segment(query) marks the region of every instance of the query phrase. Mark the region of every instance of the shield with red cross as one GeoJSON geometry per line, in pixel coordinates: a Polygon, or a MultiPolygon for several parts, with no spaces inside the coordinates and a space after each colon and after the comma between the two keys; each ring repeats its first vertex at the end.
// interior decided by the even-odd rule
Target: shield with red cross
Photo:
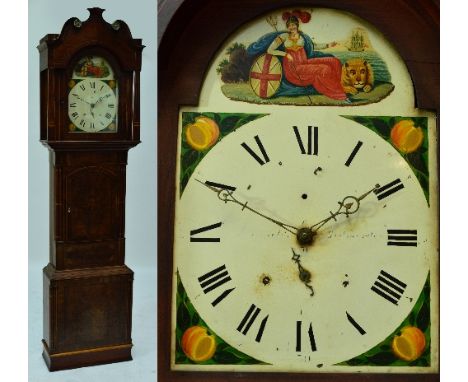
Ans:
{"type": "Polygon", "coordinates": [[[280,86],[282,75],[282,68],[280,60],[275,56],[268,54],[261,54],[254,62],[251,68],[250,75],[250,84],[255,94],[262,98],[269,98],[274,95],[280,86]]]}

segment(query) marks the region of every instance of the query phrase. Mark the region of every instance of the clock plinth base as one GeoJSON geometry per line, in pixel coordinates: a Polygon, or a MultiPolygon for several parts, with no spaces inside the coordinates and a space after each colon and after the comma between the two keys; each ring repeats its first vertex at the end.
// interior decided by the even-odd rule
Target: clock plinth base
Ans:
{"type": "Polygon", "coordinates": [[[89,366],[127,361],[132,360],[131,349],[133,345],[129,344],[120,345],[77,351],[61,353],[51,354],[46,342],[42,340],[44,348],[42,355],[50,372],[51,371],[55,371],[82,367],[89,366]]]}
{"type": "Polygon", "coordinates": [[[131,360],[132,341],[131,336],[133,271],[125,265],[79,269],[61,270],[56,269],[51,263],[44,268],[44,330],[43,341],[44,349],[43,356],[50,371],[100,364],[131,360]]]}

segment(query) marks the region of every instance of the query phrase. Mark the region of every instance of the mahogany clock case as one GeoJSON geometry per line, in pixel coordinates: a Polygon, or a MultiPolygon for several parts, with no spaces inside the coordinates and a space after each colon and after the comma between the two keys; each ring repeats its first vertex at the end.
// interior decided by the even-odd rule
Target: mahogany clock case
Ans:
{"type": "Polygon", "coordinates": [[[110,24],[103,19],[103,8],[89,8],[89,18],[84,21],[72,17],[65,23],[59,35],[47,34],[40,42],[38,49],[40,53],[41,99],[41,142],[50,150],[51,204],[50,228],[51,236],[49,264],[44,268],[44,360],[51,371],[103,363],[131,360],[132,341],[131,336],[132,316],[133,272],[125,264],[125,199],[127,151],[139,142],[139,76],[143,46],[140,39],[133,39],[128,26],[120,20],[110,24]],[[77,72],[77,59],[86,60],[80,70],[83,77],[91,77],[91,80],[82,80],[79,87],[83,89],[97,83],[108,71],[113,71],[115,79],[108,81],[109,94],[114,94],[109,86],[113,85],[119,89],[118,105],[112,100],[118,119],[118,128],[107,134],[75,132],[76,122],[70,123],[68,108],[82,104],[85,108],[79,126],[96,121],[95,117],[99,112],[96,105],[106,105],[105,97],[98,98],[91,92],[91,99],[81,98],[73,85],[72,74],[77,72]],[[64,101],[69,94],[74,95],[74,105],[64,101]],[[99,63],[92,61],[92,57],[100,57],[99,63]]]}
{"type": "MultiPolygon", "coordinates": [[[[252,19],[275,9],[291,7],[298,7],[298,2],[285,0],[273,2],[263,0],[241,1],[186,1],[161,1],[159,6],[158,55],[158,92],[165,95],[158,102],[158,254],[158,377],[160,381],[228,381],[232,380],[259,381],[439,381],[439,374],[350,374],[246,373],[172,371],[170,366],[172,293],[174,205],[173,201],[176,169],[176,152],[179,111],[180,106],[197,106],[206,70],[214,56],[228,37],[241,26],[252,19]]],[[[387,0],[379,2],[338,0],[333,2],[317,0],[300,2],[300,6],[332,8],[349,12],[374,25],[397,49],[408,68],[414,85],[417,108],[439,112],[439,7],[434,1],[395,1],[387,0]]]]}
{"type": "MultiPolygon", "coordinates": [[[[55,375],[44,376],[46,368],[41,358],[41,337],[45,340],[45,356],[52,370],[129,359],[133,342],[138,354],[155,352],[155,311],[146,308],[155,304],[155,291],[143,286],[155,282],[155,249],[151,236],[155,230],[155,189],[154,168],[148,163],[154,163],[155,124],[154,105],[156,99],[154,86],[143,85],[147,95],[142,104],[141,118],[145,127],[142,132],[144,144],[138,147],[138,153],[127,158],[127,149],[139,142],[139,98],[126,102],[140,84],[129,69],[138,61],[138,56],[117,59],[116,51],[125,54],[125,43],[109,49],[92,42],[95,38],[90,34],[87,53],[101,56],[110,64],[119,80],[119,123],[117,133],[88,134],[68,132],[66,87],[61,87],[60,96],[50,100],[65,100],[54,110],[60,110],[55,132],[46,128],[46,120],[38,118],[30,124],[30,161],[29,184],[33,187],[30,191],[30,313],[32,317],[40,315],[39,301],[43,298],[36,291],[41,283],[40,270],[46,262],[49,244],[48,207],[50,199],[44,195],[49,192],[59,197],[57,185],[68,183],[66,198],[75,212],[105,208],[96,215],[99,224],[86,228],[79,224],[80,217],[69,219],[68,227],[62,225],[71,214],[65,209],[50,210],[50,216],[55,223],[51,227],[51,263],[44,269],[44,331],[40,318],[30,321],[30,374],[37,380],[53,380],[55,375]],[[47,152],[38,140],[54,147],[49,155],[52,162],[50,177],[57,176],[54,190],[54,182],[49,186],[49,171],[43,168],[48,161],[47,152]],[[74,178],[72,174],[89,166],[91,171],[81,171],[81,176],[74,178]],[[134,272],[123,263],[126,251],[126,261],[137,274],[132,288],[134,272]],[[87,205],[86,199],[92,194],[96,206],[87,205]],[[133,217],[124,223],[125,211],[133,217]],[[96,349],[91,355],[82,349],[96,349]],[[57,355],[52,362],[48,354],[57,355]],[[128,159],[130,171],[126,173],[128,159]],[[133,184],[126,183],[129,178],[133,184]]],[[[30,55],[30,110],[39,117],[39,93],[45,106],[44,93],[39,92],[39,66],[37,42],[48,33],[60,33],[65,21],[78,19],[84,24],[90,17],[85,4],[67,5],[55,0],[50,0],[40,5],[30,4],[29,38],[32,43],[30,55]]],[[[153,2],[143,1],[139,9],[123,4],[116,4],[102,14],[110,27],[114,20],[124,20],[123,28],[129,27],[133,36],[141,37],[150,45],[154,35],[155,20],[141,11],[153,8],[153,2]]],[[[146,69],[141,74],[146,84],[155,83],[155,72],[148,69],[155,66],[155,51],[146,50],[146,69]]],[[[140,357],[135,362],[122,364],[126,368],[149,377],[153,366],[140,357]]],[[[65,84],[80,54],[65,54],[70,64],[64,68],[61,83],[65,84]]],[[[116,381],[123,375],[111,367],[110,373],[116,381]]],[[[72,44],[67,48],[70,52],[77,47],[72,44]]],[[[76,369],[78,377],[83,371],[76,369]]],[[[46,75],[42,74],[42,86],[46,75]]]]}

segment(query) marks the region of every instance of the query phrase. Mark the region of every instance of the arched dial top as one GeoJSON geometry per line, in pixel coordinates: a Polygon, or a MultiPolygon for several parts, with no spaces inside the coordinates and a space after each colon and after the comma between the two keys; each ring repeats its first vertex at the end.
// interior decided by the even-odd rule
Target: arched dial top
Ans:
{"type": "Polygon", "coordinates": [[[69,82],[68,104],[69,132],[84,132],[89,133],[106,132],[113,133],[117,132],[118,110],[118,83],[111,65],[102,57],[94,55],[88,55],[78,60],[72,72],[72,76],[69,82]]]}

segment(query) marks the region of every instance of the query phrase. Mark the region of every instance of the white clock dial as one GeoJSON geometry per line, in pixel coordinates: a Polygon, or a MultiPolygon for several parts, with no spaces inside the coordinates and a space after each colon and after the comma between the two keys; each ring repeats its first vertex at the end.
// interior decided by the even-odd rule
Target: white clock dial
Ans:
{"type": "Polygon", "coordinates": [[[432,213],[416,177],[403,158],[391,145],[367,128],[338,116],[313,116],[278,112],[245,125],[222,139],[202,160],[191,177],[176,207],[175,246],[175,264],[188,295],[200,315],[215,333],[232,346],[279,369],[306,371],[313,367],[329,370],[336,364],[363,353],[382,341],[393,332],[411,311],[426,281],[434,248],[432,213]],[[310,227],[335,213],[346,196],[358,198],[367,192],[355,214],[335,216],[318,229],[311,245],[302,247],[288,228],[310,227]],[[222,201],[230,191],[239,203],[222,201]],[[308,271],[311,282],[305,281],[308,271]]]}
{"type": "Polygon", "coordinates": [[[76,84],[70,91],[68,97],[68,113],[70,121],[80,130],[91,133],[102,131],[112,124],[116,122],[117,98],[113,90],[106,82],[96,79],[84,79],[76,83],[76,84]]]}

